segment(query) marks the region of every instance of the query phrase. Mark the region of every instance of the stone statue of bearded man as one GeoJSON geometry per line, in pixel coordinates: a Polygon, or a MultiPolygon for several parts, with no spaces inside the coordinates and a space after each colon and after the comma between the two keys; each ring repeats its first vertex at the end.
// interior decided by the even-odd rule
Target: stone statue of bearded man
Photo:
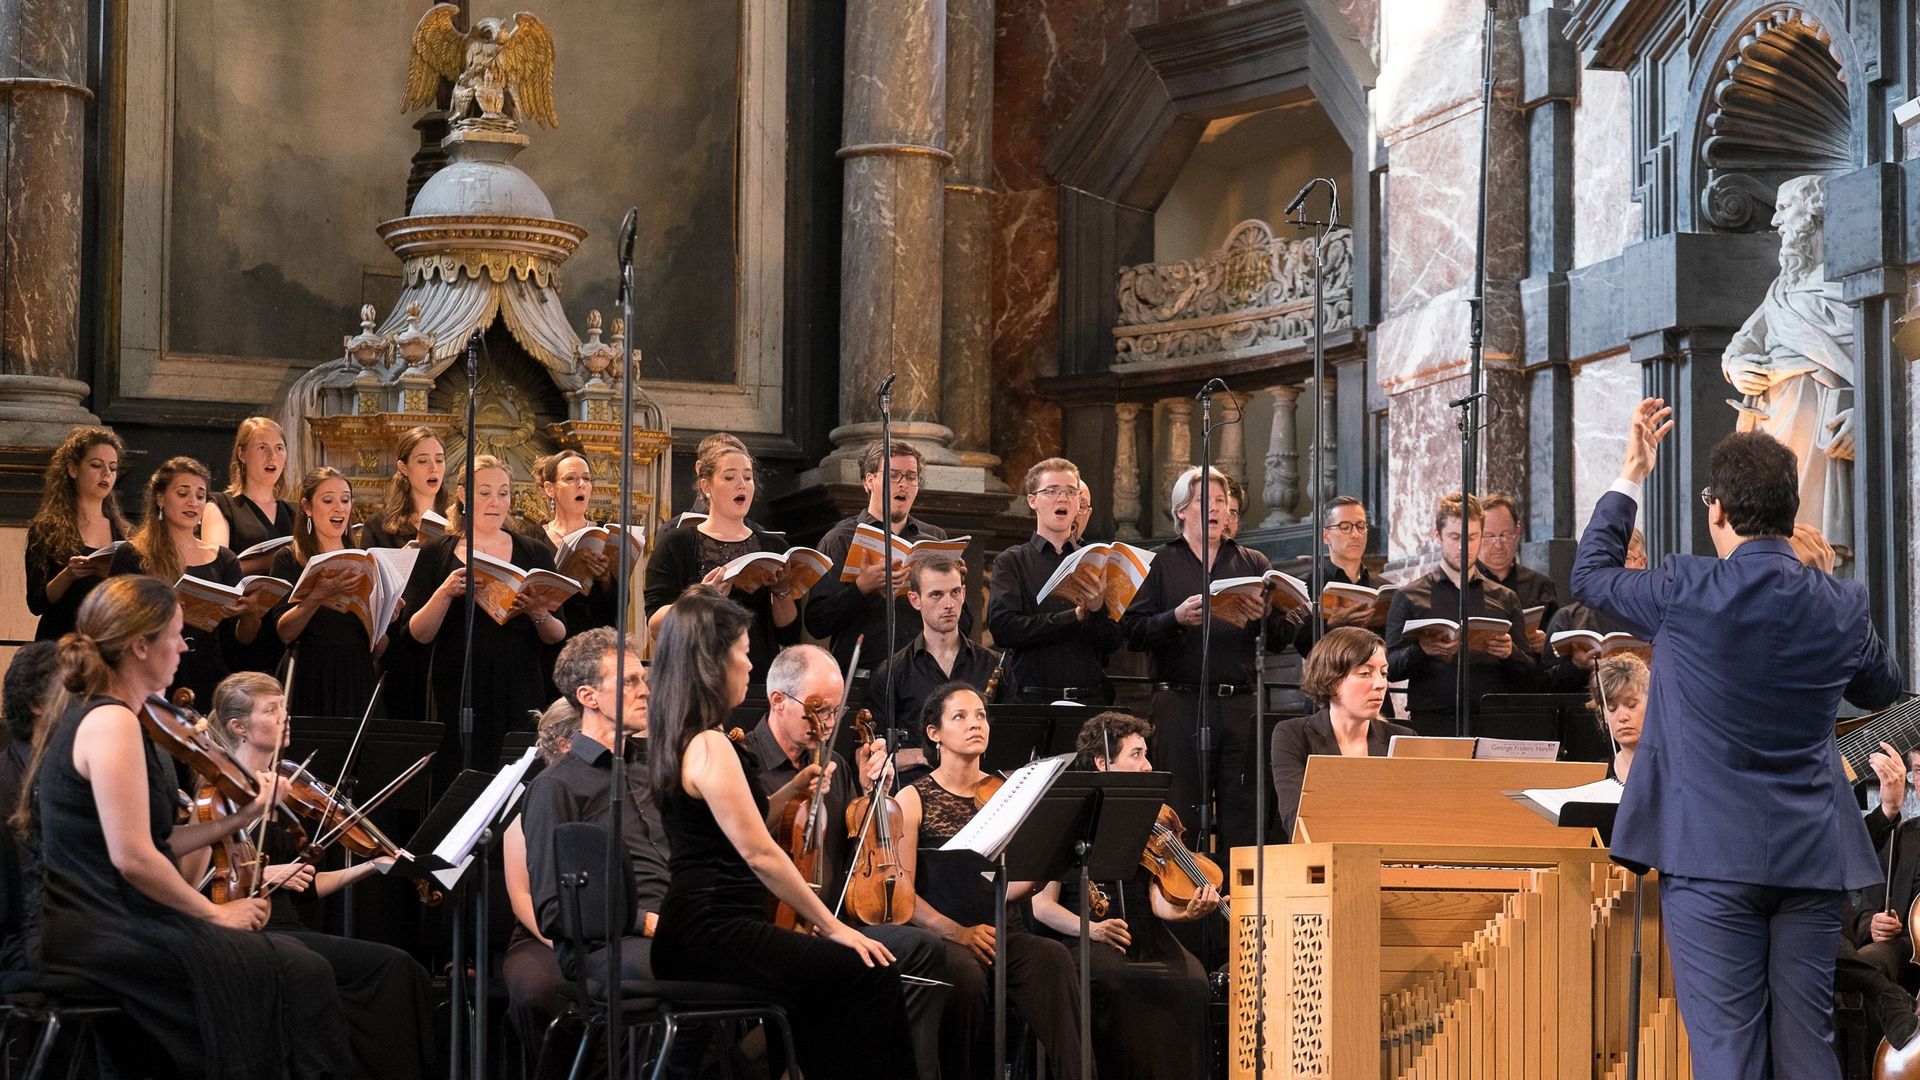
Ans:
{"type": "Polygon", "coordinates": [[[1852,546],[1852,481],[1855,360],[1852,311],[1843,301],[1839,284],[1825,280],[1822,236],[1825,205],[1825,178],[1810,175],[1794,178],[1779,186],[1773,223],[1781,235],[1780,270],[1761,304],[1731,340],[1722,358],[1723,375],[1745,398],[1728,402],[1741,412],[1738,430],[1762,430],[1796,452],[1800,473],[1799,522],[1817,527],[1844,558],[1852,546]]]}

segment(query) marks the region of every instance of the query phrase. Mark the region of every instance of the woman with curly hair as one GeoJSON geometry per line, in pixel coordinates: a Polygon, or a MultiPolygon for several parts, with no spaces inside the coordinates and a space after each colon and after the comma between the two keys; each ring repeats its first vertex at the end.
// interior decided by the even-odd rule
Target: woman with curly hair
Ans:
{"type": "Polygon", "coordinates": [[[87,561],[88,553],[125,538],[131,529],[119,510],[114,488],[126,447],[117,435],[102,427],[84,426],[76,428],[53,454],[45,472],[40,506],[29,522],[25,554],[26,599],[29,611],[41,618],[34,639],[52,642],[71,630],[82,600],[106,575],[87,561]]]}

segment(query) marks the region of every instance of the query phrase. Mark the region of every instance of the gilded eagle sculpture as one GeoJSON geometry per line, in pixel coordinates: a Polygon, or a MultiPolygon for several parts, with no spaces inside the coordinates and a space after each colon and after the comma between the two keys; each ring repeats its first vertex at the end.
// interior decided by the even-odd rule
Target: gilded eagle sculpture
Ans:
{"type": "Polygon", "coordinates": [[[545,127],[558,127],[552,85],[555,52],[554,39],[545,24],[530,12],[519,12],[507,19],[479,18],[465,34],[453,25],[460,8],[453,3],[440,3],[429,9],[414,29],[404,112],[434,105],[441,77],[454,82],[449,114],[454,127],[515,132],[522,120],[531,120],[545,127]]]}

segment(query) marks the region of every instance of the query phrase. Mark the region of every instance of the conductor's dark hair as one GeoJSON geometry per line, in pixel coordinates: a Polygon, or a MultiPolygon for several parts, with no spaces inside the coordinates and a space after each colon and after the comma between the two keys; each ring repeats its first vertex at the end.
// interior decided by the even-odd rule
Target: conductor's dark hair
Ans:
{"type": "Polygon", "coordinates": [[[1734,532],[1744,538],[1786,538],[1792,535],[1799,506],[1798,461],[1793,451],[1763,432],[1739,432],[1723,437],[1711,450],[1708,479],[1711,497],[1720,503],[1734,532]]]}
{"type": "Polygon", "coordinates": [[[650,773],[653,798],[659,803],[682,788],[680,774],[683,757],[693,738],[705,730],[723,728],[736,702],[729,700],[727,681],[728,657],[735,641],[748,632],[752,617],[748,610],[707,585],[693,585],[680,595],[662,619],[649,676],[652,691],[649,711],[650,773]]]}

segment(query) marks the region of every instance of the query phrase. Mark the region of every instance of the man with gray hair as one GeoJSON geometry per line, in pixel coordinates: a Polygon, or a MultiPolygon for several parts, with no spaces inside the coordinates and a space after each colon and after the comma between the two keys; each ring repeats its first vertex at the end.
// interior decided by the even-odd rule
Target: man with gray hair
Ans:
{"type": "MultiPolygon", "coordinates": [[[[768,713],[741,743],[752,762],[751,777],[769,794],[791,783],[820,747],[822,733],[830,731],[844,699],[844,681],[832,655],[820,646],[802,644],[783,649],[770,664],[767,675],[768,713]]],[[[885,764],[885,744],[877,739],[855,749],[854,769],[829,748],[825,764],[829,772],[822,811],[826,825],[821,854],[825,887],[821,898],[831,910],[839,910],[849,855],[845,814],[856,778],[862,792],[870,790],[885,764]]],[[[983,1017],[954,1014],[969,1004],[943,994],[942,988],[909,982],[904,993],[921,1080],[939,1080],[941,1024],[972,1033],[983,1017]]],[[[947,981],[948,945],[936,935],[910,925],[860,926],[861,933],[885,945],[893,954],[902,974],[943,982],[947,981]]]]}
{"type": "MultiPolygon", "coordinates": [[[[1148,574],[1123,617],[1122,625],[1131,649],[1148,653],[1153,690],[1149,715],[1155,729],[1150,758],[1174,776],[1169,801],[1191,831],[1198,827],[1200,802],[1210,791],[1217,813],[1221,850],[1253,843],[1257,785],[1271,782],[1253,771],[1254,697],[1262,681],[1254,660],[1256,636],[1265,632],[1268,651],[1292,640],[1296,622],[1286,613],[1231,597],[1216,597],[1210,627],[1203,612],[1202,581],[1264,575],[1271,567],[1265,554],[1240,546],[1225,533],[1231,503],[1226,475],[1210,468],[1210,483],[1201,484],[1199,466],[1185,470],[1173,485],[1170,502],[1180,535],[1157,549],[1148,574]],[[1207,758],[1200,757],[1201,709],[1210,714],[1211,732],[1207,758]],[[1211,637],[1207,681],[1201,682],[1202,646],[1211,637]]],[[[1210,850],[1209,838],[1194,835],[1192,843],[1201,851],[1210,850]]]]}

